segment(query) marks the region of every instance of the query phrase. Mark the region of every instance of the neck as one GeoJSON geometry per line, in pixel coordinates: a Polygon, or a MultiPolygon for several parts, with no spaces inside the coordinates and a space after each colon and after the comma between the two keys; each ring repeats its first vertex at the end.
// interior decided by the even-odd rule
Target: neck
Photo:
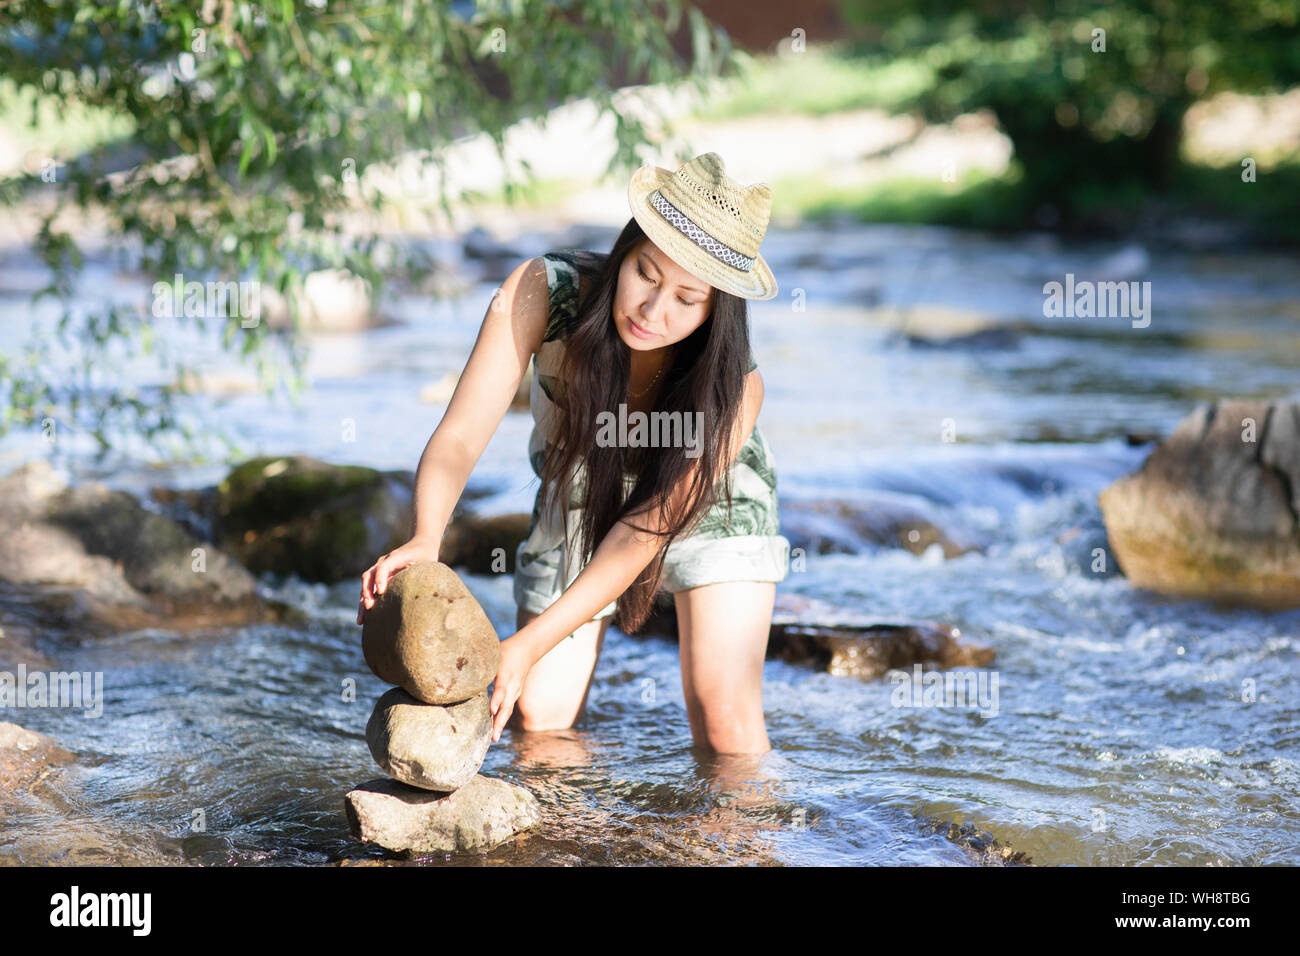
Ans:
{"type": "Polygon", "coordinates": [[[658,373],[661,380],[672,361],[673,355],[672,345],[649,351],[631,350],[629,376],[630,388],[634,391],[641,391],[658,373]]]}

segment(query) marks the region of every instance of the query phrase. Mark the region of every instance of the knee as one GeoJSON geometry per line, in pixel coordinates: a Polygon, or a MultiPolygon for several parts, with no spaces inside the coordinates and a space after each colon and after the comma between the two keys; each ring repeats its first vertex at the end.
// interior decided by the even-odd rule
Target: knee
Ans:
{"type": "Polygon", "coordinates": [[[576,714],[552,702],[525,701],[522,696],[517,702],[507,725],[512,728],[525,731],[543,731],[569,729],[576,720],[576,714]]]}
{"type": "Polygon", "coordinates": [[[770,749],[761,706],[743,705],[731,702],[717,702],[712,704],[701,702],[699,710],[703,736],[709,747],[719,753],[760,753],[770,749]]]}

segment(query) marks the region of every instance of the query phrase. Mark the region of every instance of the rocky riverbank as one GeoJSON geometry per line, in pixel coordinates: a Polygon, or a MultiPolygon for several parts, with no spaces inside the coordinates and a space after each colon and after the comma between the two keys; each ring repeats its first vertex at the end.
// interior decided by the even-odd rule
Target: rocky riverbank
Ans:
{"type": "MultiPolygon", "coordinates": [[[[0,664],[25,673],[57,667],[65,642],[155,631],[184,635],[300,620],[297,611],[266,596],[258,581],[265,576],[331,583],[357,576],[379,554],[405,541],[410,529],[413,474],[331,464],[303,456],[269,456],[240,463],[215,485],[195,490],[154,489],[143,499],[93,482],[70,488],[47,462],[33,461],[0,478],[0,529],[8,543],[0,557],[0,664]]],[[[538,803],[521,788],[476,773],[487,751],[486,688],[496,671],[492,660],[457,645],[450,659],[413,656],[400,635],[433,629],[453,634],[452,613],[435,587],[409,620],[392,622],[390,641],[363,641],[363,657],[381,677],[397,686],[378,700],[365,733],[375,763],[395,779],[364,782],[349,794],[344,806],[355,834],[389,849],[483,851],[536,824],[538,803]],[[428,741],[461,738],[431,754],[428,741]],[[462,678],[456,687],[441,686],[447,673],[462,678]]],[[[992,661],[992,649],[969,643],[953,629],[926,622],[888,622],[869,627],[810,621],[811,606],[783,598],[768,655],[869,681],[888,669],[920,662],[936,667],[983,666],[992,661]]],[[[47,809],[65,800],[66,773],[79,759],[51,737],[8,723],[0,740],[0,813],[34,801],[47,809]]],[[[527,526],[528,515],[478,515],[458,509],[444,539],[442,568],[484,574],[500,569],[488,557],[505,552],[509,571],[527,526]]],[[[909,527],[926,527],[926,545],[948,541],[943,532],[913,513],[861,517],[853,534],[875,534],[882,548],[906,541],[909,527]]],[[[676,636],[675,618],[668,600],[643,633],[652,639],[676,636]]],[[[500,639],[480,611],[477,642],[500,639]]],[[[839,538],[831,545],[796,533],[802,545],[824,550],[850,543],[839,538]]],[[[112,838],[100,833],[88,848],[112,846],[112,838]]],[[[401,575],[394,577],[390,598],[401,598],[401,575]]],[[[385,616],[376,608],[372,623],[379,629],[385,616]]],[[[853,508],[848,503],[832,503],[831,511],[853,508]]]]}

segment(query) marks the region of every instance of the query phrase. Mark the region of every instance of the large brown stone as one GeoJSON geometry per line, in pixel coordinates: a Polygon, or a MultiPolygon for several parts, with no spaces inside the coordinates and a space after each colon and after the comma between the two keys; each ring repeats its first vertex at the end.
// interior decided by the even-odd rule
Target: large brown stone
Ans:
{"type": "Polygon", "coordinates": [[[1226,401],[1199,407],[1153,450],[1139,471],[1118,480],[1102,492],[1099,499],[1111,547],[1124,574],[1134,586],[1171,595],[1274,609],[1300,606],[1300,402],[1226,401]]]}
{"type": "Polygon", "coordinates": [[[412,696],[427,704],[451,704],[468,700],[483,691],[495,678],[500,662],[499,638],[486,614],[456,573],[442,562],[419,562],[401,570],[390,579],[385,590],[365,613],[362,637],[363,653],[367,664],[379,678],[403,688],[412,696]]]}
{"type": "Polygon", "coordinates": [[[421,703],[399,687],[394,687],[379,698],[367,724],[366,739],[372,755],[381,769],[401,782],[427,790],[449,792],[466,784],[479,770],[491,743],[492,720],[486,690],[462,703],[445,706],[421,703]]]}
{"type": "Polygon", "coordinates": [[[418,789],[394,780],[382,779],[371,780],[345,795],[345,809],[352,833],[364,842],[373,843],[390,850],[422,853],[488,850],[519,832],[541,822],[541,810],[536,798],[527,790],[498,779],[476,774],[466,785],[449,794],[418,789]]]}

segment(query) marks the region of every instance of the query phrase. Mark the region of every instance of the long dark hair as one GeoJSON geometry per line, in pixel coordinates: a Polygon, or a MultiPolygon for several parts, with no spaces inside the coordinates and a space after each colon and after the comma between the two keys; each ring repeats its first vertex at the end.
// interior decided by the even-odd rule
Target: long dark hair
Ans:
{"type": "Polygon", "coordinates": [[[613,317],[618,278],[624,260],[646,236],[634,218],[629,220],[607,255],[573,253],[570,257],[582,277],[591,281],[579,297],[576,321],[568,336],[560,371],[563,398],[556,402],[556,439],[547,449],[542,472],[542,483],[563,501],[581,507],[582,566],[588,562],[603,538],[621,518],[641,533],[653,532],[635,518],[655,513],[667,536],[654,558],[616,602],[615,624],[628,634],[640,629],[649,615],[661,584],[667,547],[691,530],[717,501],[731,502],[730,472],[722,465],[742,420],[744,379],[750,354],[747,300],[714,288],[709,318],[675,347],[652,411],[677,412],[703,423],[699,458],[689,458],[678,448],[627,448],[596,443],[600,412],[617,413],[619,404],[628,402],[631,351],[619,336],[613,317]],[[584,470],[581,498],[572,499],[575,471],[584,470]],[[675,502],[669,495],[688,477],[689,483],[675,502]],[[636,474],[635,483],[628,492],[623,475],[636,474]]]}

